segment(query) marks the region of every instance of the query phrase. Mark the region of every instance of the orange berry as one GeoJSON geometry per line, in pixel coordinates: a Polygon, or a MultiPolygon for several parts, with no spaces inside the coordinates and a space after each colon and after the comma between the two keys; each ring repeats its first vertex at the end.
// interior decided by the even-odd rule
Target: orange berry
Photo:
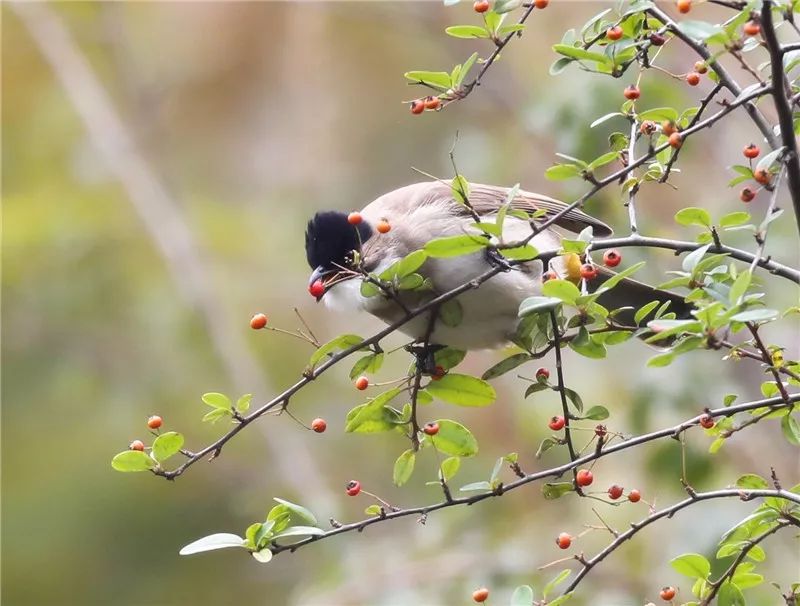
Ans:
{"type": "Polygon", "coordinates": [[[147,422],[147,426],[151,429],[157,429],[161,427],[163,423],[163,418],[157,415],[153,415],[148,418],[147,422]]]}
{"type": "Polygon", "coordinates": [[[603,259],[605,266],[610,267],[616,267],[621,261],[621,253],[616,249],[611,249],[604,252],[603,259]]]}
{"type": "Polygon", "coordinates": [[[441,106],[441,102],[439,98],[432,96],[428,96],[424,102],[426,109],[435,110],[441,106]]]}
{"type": "Polygon", "coordinates": [[[557,276],[554,271],[550,270],[549,270],[542,275],[542,282],[546,282],[553,279],[557,279],[557,276]]]}
{"type": "Polygon", "coordinates": [[[661,128],[664,135],[668,137],[673,134],[677,132],[677,127],[674,121],[668,120],[662,122],[661,128]]]}
{"type": "Polygon", "coordinates": [[[436,435],[439,431],[439,424],[435,422],[428,422],[423,428],[423,432],[427,435],[431,436],[436,435]]]}
{"type": "Polygon", "coordinates": [[[608,494],[610,499],[617,500],[622,496],[624,488],[620,486],[615,484],[610,486],[608,490],[608,494]]]}
{"type": "Polygon", "coordinates": [[[349,213],[347,219],[349,224],[355,226],[361,223],[363,219],[362,215],[359,212],[356,211],[349,213]]]}
{"type": "Polygon", "coordinates": [[[359,481],[355,480],[351,480],[346,486],[346,493],[350,496],[356,496],[360,493],[361,489],[361,485],[359,481]]]}
{"type": "Polygon", "coordinates": [[[583,279],[587,280],[591,280],[597,277],[598,271],[596,267],[589,263],[586,263],[581,266],[580,274],[583,279]]]}
{"type": "Polygon", "coordinates": [[[754,159],[760,155],[760,148],[756,145],[751,143],[743,149],[743,154],[746,158],[750,159],[754,159]]]}
{"type": "Polygon", "coordinates": [[[753,20],[746,23],[743,27],[744,33],[749,36],[757,36],[761,31],[761,27],[759,23],[753,20]]]}
{"type": "Polygon", "coordinates": [[[639,490],[635,489],[634,489],[629,492],[628,496],[628,500],[632,503],[636,503],[640,501],[641,499],[641,495],[639,490]]]}
{"type": "Polygon", "coordinates": [[[669,587],[663,587],[660,593],[661,599],[665,601],[672,601],[676,594],[676,589],[673,587],[667,586],[669,587]]]}
{"type": "Polygon", "coordinates": [[[768,171],[764,169],[759,169],[754,172],[754,180],[760,184],[765,185],[769,184],[771,177],[768,171]]]}
{"type": "Polygon", "coordinates": [[[670,146],[676,149],[680,148],[682,144],[683,136],[678,132],[674,132],[669,136],[668,141],[670,146]]]}
{"type": "Polygon", "coordinates": [[[652,121],[646,120],[641,123],[640,127],[640,131],[642,135],[648,136],[652,135],[656,130],[656,124],[652,121]]]}
{"type": "Polygon", "coordinates": [[[411,102],[410,106],[410,110],[412,114],[421,114],[425,109],[425,105],[423,101],[418,99],[411,102]]]}
{"type": "Polygon", "coordinates": [[[327,429],[327,424],[325,420],[321,418],[317,418],[312,421],[311,425],[311,429],[318,433],[322,433],[327,429]]]}
{"type": "Polygon", "coordinates": [[[740,198],[742,202],[749,203],[755,198],[756,194],[751,188],[745,187],[740,193],[740,198]]]}
{"type": "Polygon", "coordinates": [[[558,431],[562,429],[565,425],[565,418],[562,416],[553,416],[550,420],[548,424],[549,428],[554,431],[558,431]]]}
{"type": "Polygon", "coordinates": [[[538,9],[543,9],[547,7],[549,3],[549,0],[534,0],[534,6],[538,9]]]}
{"type": "Polygon", "coordinates": [[[391,229],[390,223],[384,219],[383,219],[377,223],[376,228],[379,233],[384,234],[388,233],[391,229]]]}
{"type": "Polygon", "coordinates": [[[567,533],[560,533],[556,539],[557,546],[561,549],[567,549],[571,546],[572,537],[567,533]]]}
{"type": "Polygon", "coordinates": [[[489,595],[489,590],[484,587],[478,589],[473,592],[472,597],[473,601],[479,603],[483,603],[488,599],[489,595]]]}
{"type": "Polygon", "coordinates": [[[604,438],[607,434],[607,428],[606,426],[602,424],[598,424],[595,428],[595,435],[602,438],[603,436],[604,438]]]}
{"type": "Polygon", "coordinates": [[[704,414],[699,418],[699,423],[703,428],[708,429],[713,428],[715,424],[714,418],[708,414],[704,414]]]}
{"type": "Polygon", "coordinates": [[[697,61],[694,65],[694,71],[700,74],[704,74],[707,73],[708,69],[708,65],[703,61],[697,61]]]}
{"type": "Polygon", "coordinates": [[[677,0],[677,8],[680,13],[685,14],[690,12],[692,4],[690,0],[677,0]]]}
{"type": "Polygon", "coordinates": [[[474,11],[480,13],[484,13],[488,11],[490,7],[490,4],[488,0],[477,0],[473,5],[474,11]]]}
{"type": "Polygon", "coordinates": [[[369,384],[368,378],[366,376],[362,376],[355,380],[355,385],[356,389],[364,391],[368,388],[369,384]]]}
{"type": "Polygon", "coordinates": [[[576,482],[579,486],[583,487],[588,486],[593,483],[593,475],[591,471],[584,469],[577,471],[576,478],[576,482]]]}
{"type": "Polygon", "coordinates": [[[431,375],[431,380],[436,381],[440,380],[441,378],[445,376],[447,372],[445,368],[441,365],[437,365],[431,375]]]}
{"type": "Polygon", "coordinates": [[[256,330],[264,328],[267,324],[268,320],[266,315],[262,313],[257,313],[251,318],[250,325],[252,329],[256,330]]]}
{"type": "Polygon", "coordinates": [[[140,451],[144,451],[145,447],[143,442],[142,441],[137,439],[137,440],[132,441],[129,446],[129,449],[132,450],[140,451]]]}
{"type": "Polygon", "coordinates": [[[608,29],[606,33],[607,38],[614,41],[618,40],[623,37],[623,32],[622,28],[618,26],[615,26],[608,29]]]}
{"type": "Polygon", "coordinates": [[[700,74],[695,72],[691,72],[686,75],[686,82],[691,86],[695,86],[699,84],[700,80],[700,74]]]}
{"type": "Polygon", "coordinates": [[[641,94],[639,88],[634,85],[630,85],[624,89],[623,94],[625,98],[630,100],[634,100],[639,98],[641,94]]]}
{"type": "Polygon", "coordinates": [[[309,286],[309,293],[313,296],[318,300],[323,296],[325,292],[325,288],[324,284],[321,280],[317,280],[309,286]]]}

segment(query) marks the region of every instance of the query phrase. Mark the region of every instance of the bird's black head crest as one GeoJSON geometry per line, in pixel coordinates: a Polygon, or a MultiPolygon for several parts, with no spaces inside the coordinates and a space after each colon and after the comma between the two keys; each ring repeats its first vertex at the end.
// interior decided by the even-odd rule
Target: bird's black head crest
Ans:
{"type": "Polygon", "coordinates": [[[372,229],[365,220],[356,226],[349,224],[347,214],[337,211],[317,212],[307,225],[305,244],[308,263],[314,269],[321,267],[328,269],[333,269],[337,266],[347,266],[347,258],[351,251],[359,251],[361,242],[366,241],[372,234],[372,229]]]}

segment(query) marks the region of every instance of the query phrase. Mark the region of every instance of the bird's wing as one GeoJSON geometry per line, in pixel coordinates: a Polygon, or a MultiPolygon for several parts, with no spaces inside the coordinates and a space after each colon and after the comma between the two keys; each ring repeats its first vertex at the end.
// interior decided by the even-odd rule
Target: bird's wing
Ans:
{"type": "MultiPolygon", "coordinates": [[[[510,188],[479,184],[470,184],[469,201],[479,215],[495,214],[505,201],[510,188]]],[[[566,208],[567,204],[547,196],[520,190],[512,203],[512,207],[529,213],[543,209],[546,213],[542,220],[546,220],[566,208]]],[[[612,235],[613,231],[607,224],[577,209],[572,209],[555,221],[555,225],[575,233],[579,233],[588,226],[592,227],[595,236],[606,237],[612,235]]],[[[464,207],[464,213],[469,211],[464,207]]]]}

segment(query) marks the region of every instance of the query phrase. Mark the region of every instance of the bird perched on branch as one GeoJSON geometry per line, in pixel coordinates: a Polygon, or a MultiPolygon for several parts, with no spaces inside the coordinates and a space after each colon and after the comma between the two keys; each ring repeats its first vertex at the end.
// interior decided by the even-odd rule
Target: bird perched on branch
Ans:
{"type": "MultiPolygon", "coordinates": [[[[306,255],[312,270],[309,285],[311,293],[334,309],[350,312],[365,310],[389,324],[403,318],[410,311],[437,296],[470,282],[505,261],[500,246],[480,246],[478,252],[450,257],[419,255],[425,260],[414,273],[419,275],[409,289],[383,284],[377,278],[391,266],[432,241],[443,237],[471,235],[476,242],[489,243],[487,231],[496,230],[498,213],[505,213],[501,228],[503,243],[520,242],[531,236],[533,223],[541,223],[567,208],[563,202],[542,195],[517,190],[507,206],[510,188],[464,183],[464,197],[448,183],[433,181],[413,184],[382,195],[356,214],[333,211],[318,212],[309,222],[306,233],[306,255]],[[483,231],[476,223],[495,225],[483,231]]],[[[484,349],[504,346],[513,339],[519,322],[520,302],[541,292],[545,268],[539,259],[519,263],[459,295],[461,321],[453,323],[441,318],[432,325],[429,312],[418,315],[399,329],[415,339],[425,339],[432,327],[429,342],[464,349],[484,349]]],[[[570,209],[527,242],[540,253],[559,251],[562,239],[592,227],[594,238],[611,236],[611,227],[578,209],[570,209]]],[[[672,309],[682,316],[687,307],[682,298],[627,278],[598,301],[610,309],[626,306],[637,308],[653,300],[671,301],[672,309]]],[[[575,256],[552,256],[548,269],[558,277],[580,282],[580,263],[575,256]]],[[[593,291],[614,273],[600,267],[598,274],[587,286],[593,291]]]]}

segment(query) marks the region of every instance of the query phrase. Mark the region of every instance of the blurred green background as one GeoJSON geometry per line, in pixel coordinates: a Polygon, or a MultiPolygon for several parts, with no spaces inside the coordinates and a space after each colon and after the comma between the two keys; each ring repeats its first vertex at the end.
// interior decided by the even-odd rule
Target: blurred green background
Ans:
{"type": "MultiPolygon", "coordinates": [[[[335,316],[309,298],[302,229],[315,209],[358,209],[382,192],[421,179],[410,167],[449,176],[448,152],[458,131],[458,167],[470,180],[523,187],[568,199],[582,192],[581,184],[545,182],[542,175],[557,151],[590,159],[603,151],[612,122],[589,131],[588,122],[617,108],[632,74],[619,82],[570,69],[559,77],[548,76],[553,44],[604,6],[597,2],[557,2],[535,14],[524,37],[513,42],[471,98],[440,113],[411,116],[401,102],[419,94],[401,76],[408,69],[446,69],[487,45],[445,37],[445,26],[476,21],[469,3],[446,9],[439,2],[2,4],[3,383],[2,388],[2,604],[465,604],[475,586],[487,585],[500,605],[520,582],[540,586],[562,567],[536,568],[565,555],[552,544],[556,534],[596,523],[589,499],[545,503],[536,484],[473,507],[434,513],[424,526],[409,518],[335,538],[260,565],[239,550],[179,558],[179,547],[211,531],[237,532],[263,516],[275,495],[305,504],[321,519],[360,519],[367,500],[346,498],[342,487],[351,477],[398,506],[439,501],[439,490],[423,484],[434,476],[435,461],[422,458],[408,487],[391,486],[391,463],[406,446],[399,437],[344,435],[343,416],[359,399],[342,365],[293,398],[292,412],[307,422],[322,415],[330,424],[323,436],[305,430],[286,416],[265,418],[238,436],[213,464],[199,463],[176,482],[111,471],[110,458],[135,438],[147,439],[145,418],[157,412],[197,450],[225,429],[200,423],[202,392],[253,393],[258,403],[295,381],[312,351],[299,340],[247,327],[251,314],[263,310],[275,327],[296,328],[295,306],[324,341],[346,330],[366,335],[381,325],[371,318],[335,316]]],[[[643,366],[651,352],[640,342],[628,342],[606,360],[591,362],[566,352],[567,378],[588,403],[611,408],[610,428],[627,433],[662,428],[719,403],[726,392],[756,398],[762,374],[756,364],[723,362],[714,353],[695,353],[662,370],[643,366]]],[[[589,575],[577,604],[639,604],[656,599],[662,585],[677,584],[688,599],[690,585],[670,569],[668,559],[689,550],[713,555],[719,535],[755,506],[729,501],[705,503],[647,530],[589,575]]],[[[685,147],[675,185],[645,188],[639,198],[640,226],[646,234],[693,238],[671,218],[682,206],[706,205],[716,216],[742,206],[726,182],[744,144],[762,139],[741,112],[685,147]]],[[[496,382],[500,398],[490,409],[465,410],[434,404],[429,417],[453,415],[475,430],[482,454],[464,464],[456,485],[485,478],[497,457],[516,450],[525,471],[553,466],[565,455],[551,451],[538,462],[532,456],[558,406],[555,396],[525,401],[514,374],[496,382]]],[[[745,471],[767,475],[772,465],[790,486],[797,481],[797,459],[773,421],[739,435],[711,460],[705,453],[709,440],[698,431],[688,433],[690,477],[697,488],[725,487],[745,471]]],[[[614,482],[640,489],[646,500],[663,506],[680,498],[678,444],[668,441],[599,461],[594,470],[599,491],[614,482]]],[[[709,82],[694,89],[649,72],[642,81],[644,107],[696,105],[709,82]]],[[[798,576],[797,546],[786,534],[770,539],[767,578],[785,584],[798,576]]],[[[786,262],[797,262],[798,252],[791,211],[771,229],[767,252],[786,262]]],[[[624,235],[627,223],[613,187],[587,206],[624,235]]],[[[625,250],[625,264],[646,257],[651,279],[677,264],[669,253],[625,250]]],[[[647,514],[644,504],[601,508],[604,518],[619,528],[647,514]]],[[[677,48],[667,53],[666,66],[680,74],[696,60],[677,48]]],[[[576,547],[590,555],[608,542],[608,534],[593,532],[579,540],[576,547]]],[[[796,350],[797,325],[783,321],[770,335],[796,350]]],[[[785,306],[796,298],[796,289],[770,283],[771,304],[785,306]]],[[[465,369],[479,374],[503,354],[470,354],[465,369]]],[[[777,604],[779,593],[768,585],[750,592],[754,604],[777,604]]],[[[389,379],[404,371],[408,361],[400,352],[379,376],[389,379]]],[[[767,204],[761,197],[748,207],[759,221],[767,204]]],[[[696,16],[713,20],[719,13],[703,4],[696,16]]],[[[753,248],[743,234],[730,241],[753,248]]]]}

